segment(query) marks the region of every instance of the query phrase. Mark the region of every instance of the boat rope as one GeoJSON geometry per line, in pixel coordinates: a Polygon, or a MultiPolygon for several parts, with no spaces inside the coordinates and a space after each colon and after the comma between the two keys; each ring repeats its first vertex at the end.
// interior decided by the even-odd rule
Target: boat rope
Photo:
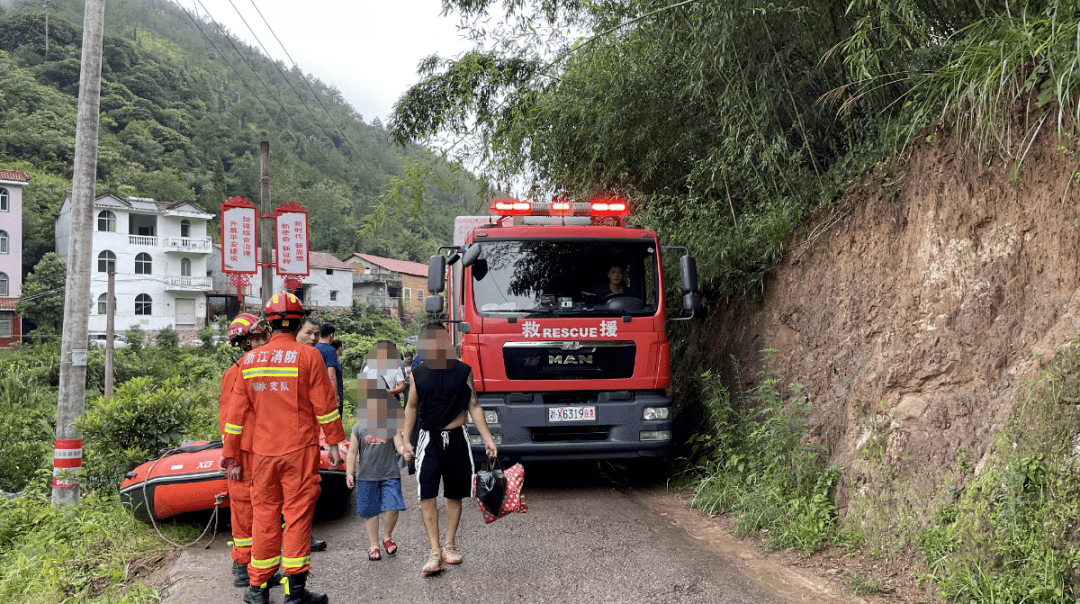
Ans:
{"type": "Polygon", "coordinates": [[[200,535],[194,540],[186,544],[176,543],[165,536],[158,527],[155,518],[154,510],[150,509],[151,503],[147,491],[147,485],[153,470],[162,459],[176,453],[181,452],[181,448],[174,448],[167,451],[154,461],[148,469],[142,487],[143,500],[148,507],[147,514],[155,531],[162,540],[178,548],[186,548],[195,544],[205,536],[213,524],[214,530],[211,539],[203,549],[209,549],[215,540],[217,531],[220,506],[228,494],[220,493],[215,496],[215,502],[211,517],[200,535]]]}

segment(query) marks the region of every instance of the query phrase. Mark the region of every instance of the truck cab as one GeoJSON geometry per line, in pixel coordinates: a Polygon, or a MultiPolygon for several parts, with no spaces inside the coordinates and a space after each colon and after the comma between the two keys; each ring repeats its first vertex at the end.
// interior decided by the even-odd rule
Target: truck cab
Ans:
{"type": "MultiPolygon", "coordinates": [[[[666,330],[668,315],[664,293],[663,256],[667,252],[654,231],[623,224],[628,209],[624,201],[615,212],[610,200],[568,204],[572,211],[552,216],[554,202],[547,204],[502,200],[492,205],[493,217],[459,217],[459,242],[445,248],[450,257],[433,257],[434,272],[446,267],[447,316],[462,360],[471,366],[477,395],[501,454],[520,460],[616,460],[666,457],[672,449],[672,404],[665,391],[670,382],[670,353],[666,330]]],[[[696,270],[688,254],[680,263],[687,292],[683,307],[692,313],[697,307],[696,270]]],[[[475,455],[484,450],[478,433],[469,427],[475,455]]],[[[431,289],[442,291],[437,278],[431,289]]]]}

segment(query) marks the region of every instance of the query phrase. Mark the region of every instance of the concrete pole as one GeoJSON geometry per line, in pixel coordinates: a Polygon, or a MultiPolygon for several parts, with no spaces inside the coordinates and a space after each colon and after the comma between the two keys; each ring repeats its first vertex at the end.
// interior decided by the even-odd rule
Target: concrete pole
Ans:
{"type": "Polygon", "coordinates": [[[83,414],[85,399],[86,367],[86,350],[88,342],[88,320],[90,305],[90,281],[92,265],[93,203],[95,195],[102,52],[105,0],[85,0],[84,24],[73,177],[70,235],[70,251],[68,259],[59,382],[52,501],[54,505],[65,505],[79,500],[80,492],[77,480],[57,480],[56,475],[64,471],[75,475],[81,470],[82,441],[74,422],[83,414]]]}
{"type": "MultiPolygon", "coordinates": [[[[271,193],[271,184],[269,164],[269,141],[262,141],[260,145],[260,165],[261,169],[260,190],[260,214],[269,216],[272,212],[271,193]]],[[[273,258],[274,243],[276,235],[275,230],[275,221],[270,218],[261,219],[260,230],[260,254],[262,262],[271,263],[273,258]]],[[[272,266],[262,266],[261,270],[262,304],[261,308],[265,308],[273,292],[273,279],[274,271],[272,266]]]]}
{"type": "Polygon", "coordinates": [[[104,395],[106,399],[111,399],[113,393],[114,371],[114,335],[115,305],[114,301],[115,293],[115,263],[109,263],[108,270],[107,304],[106,309],[107,317],[106,336],[104,388],[104,395]]]}

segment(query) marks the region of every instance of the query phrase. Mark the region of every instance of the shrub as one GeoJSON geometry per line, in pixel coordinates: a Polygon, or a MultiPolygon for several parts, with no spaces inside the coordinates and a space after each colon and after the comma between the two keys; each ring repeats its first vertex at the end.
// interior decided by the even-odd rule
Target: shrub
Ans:
{"type": "Polygon", "coordinates": [[[98,396],[78,423],[85,445],[83,484],[90,488],[117,489],[125,473],[163,450],[178,445],[197,417],[199,408],[210,406],[212,402],[206,388],[184,387],[182,378],[176,377],[160,382],[148,376],[134,378],[119,386],[110,401],[98,396]]]}
{"type": "Polygon", "coordinates": [[[138,325],[133,325],[123,334],[129,345],[129,349],[135,352],[141,351],[145,344],[146,334],[144,330],[138,325]]]}
{"type": "Polygon", "coordinates": [[[158,332],[156,340],[158,348],[169,349],[176,350],[179,346],[179,334],[171,325],[158,332]]]}

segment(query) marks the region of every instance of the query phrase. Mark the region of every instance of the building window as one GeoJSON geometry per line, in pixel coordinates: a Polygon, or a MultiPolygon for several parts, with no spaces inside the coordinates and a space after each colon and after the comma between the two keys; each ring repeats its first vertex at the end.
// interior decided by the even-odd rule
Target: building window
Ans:
{"type": "Polygon", "coordinates": [[[148,275],[152,274],[152,261],[150,255],[146,253],[140,253],[136,256],[135,263],[135,274],[141,274],[148,275]]]}
{"type": "Polygon", "coordinates": [[[115,232],[116,228],[116,217],[114,213],[110,211],[106,210],[99,212],[97,220],[97,230],[101,232],[115,232]]]}
{"type": "Polygon", "coordinates": [[[0,254],[9,254],[9,235],[6,231],[0,230],[0,254]]]}
{"type": "Polygon", "coordinates": [[[9,338],[13,337],[13,313],[0,313],[0,338],[9,338]]]}
{"type": "Polygon", "coordinates": [[[418,290],[417,291],[417,301],[419,302],[423,302],[424,298],[424,293],[422,289],[418,290]]]}
{"type": "Polygon", "coordinates": [[[108,250],[105,250],[98,254],[98,272],[108,272],[111,266],[115,271],[115,266],[116,258],[115,254],[108,250]]]}
{"type": "Polygon", "coordinates": [[[403,299],[406,301],[411,301],[411,289],[409,288],[404,288],[403,293],[403,299]]]}
{"type": "Polygon", "coordinates": [[[106,315],[108,311],[107,302],[107,295],[108,294],[104,293],[99,296],[97,303],[97,313],[100,315],[106,315]]]}
{"type": "Polygon", "coordinates": [[[9,296],[9,279],[7,273],[0,272],[0,296],[9,296]]]}
{"type": "Polygon", "coordinates": [[[190,259],[186,258],[181,258],[181,276],[190,277],[191,275],[191,263],[190,259]]]}
{"type": "Polygon", "coordinates": [[[181,237],[186,238],[190,238],[190,234],[191,224],[190,220],[185,219],[180,222],[181,237]]]}
{"type": "Polygon", "coordinates": [[[152,315],[152,300],[150,295],[146,294],[140,294],[136,297],[135,308],[135,315],[152,315]]]}
{"type": "Polygon", "coordinates": [[[330,294],[330,301],[337,301],[337,299],[338,291],[331,291],[330,294]]]}
{"type": "Polygon", "coordinates": [[[333,270],[331,269],[326,269],[326,274],[329,275],[333,275],[333,270]]]}
{"type": "Polygon", "coordinates": [[[0,212],[8,212],[10,209],[10,196],[8,191],[6,188],[0,187],[0,212]]]}

